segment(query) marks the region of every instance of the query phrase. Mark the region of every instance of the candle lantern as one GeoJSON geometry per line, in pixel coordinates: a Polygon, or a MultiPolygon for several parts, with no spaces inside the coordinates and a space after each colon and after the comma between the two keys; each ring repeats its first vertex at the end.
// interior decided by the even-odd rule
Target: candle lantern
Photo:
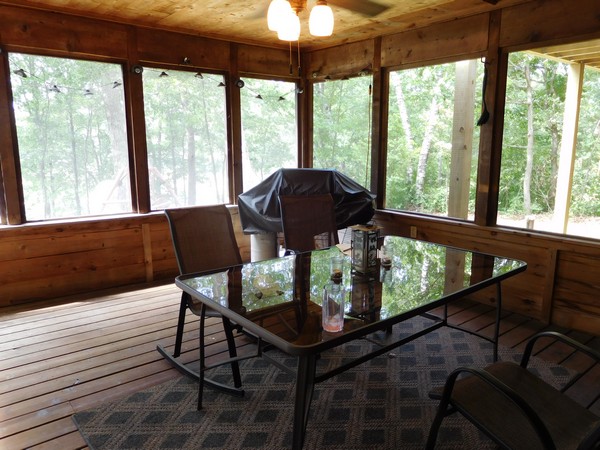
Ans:
{"type": "Polygon", "coordinates": [[[377,267],[377,246],[379,234],[379,227],[375,226],[358,225],[352,227],[352,267],[354,271],[361,273],[367,273],[376,271],[377,267]]]}

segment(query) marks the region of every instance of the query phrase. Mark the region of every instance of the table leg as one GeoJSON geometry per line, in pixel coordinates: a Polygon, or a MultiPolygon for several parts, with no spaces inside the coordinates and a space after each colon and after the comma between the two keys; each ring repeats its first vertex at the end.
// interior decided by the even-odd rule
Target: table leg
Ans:
{"type": "Polygon", "coordinates": [[[495,363],[498,359],[498,354],[499,332],[502,310],[502,299],[501,282],[497,282],[497,296],[496,323],[495,321],[493,344],[494,345],[493,352],[493,360],[495,363]]]}
{"type": "Polygon", "coordinates": [[[300,450],[303,446],[304,438],[314,387],[314,383],[316,367],[317,355],[299,356],[296,385],[296,392],[293,427],[292,448],[295,450],[300,450]]]}

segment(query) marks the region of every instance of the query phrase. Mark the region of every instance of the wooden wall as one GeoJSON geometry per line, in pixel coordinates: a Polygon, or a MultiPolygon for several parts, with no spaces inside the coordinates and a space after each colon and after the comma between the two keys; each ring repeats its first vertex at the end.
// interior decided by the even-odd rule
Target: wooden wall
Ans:
{"type": "MultiPolygon", "coordinates": [[[[385,234],[395,234],[503,256],[509,256],[527,262],[528,268],[525,272],[503,283],[503,304],[507,309],[562,326],[586,331],[596,335],[600,335],[600,302],[597,295],[600,290],[600,251],[598,242],[498,227],[485,227],[449,220],[441,220],[401,213],[378,211],[375,222],[382,227],[385,234]]],[[[488,289],[477,299],[487,303],[495,302],[495,289],[488,289]]]]}
{"type": "MultiPolygon", "coordinates": [[[[112,287],[162,280],[173,280],[178,271],[167,221],[163,213],[156,212],[142,215],[129,215],[125,217],[96,220],[82,220],[66,223],[12,226],[0,229],[0,307],[69,295],[112,287]]],[[[238,243],[243,260],[250,261],[250,238],[242,233],[237,207],[231,206],[230,210],[238,243]]]]}

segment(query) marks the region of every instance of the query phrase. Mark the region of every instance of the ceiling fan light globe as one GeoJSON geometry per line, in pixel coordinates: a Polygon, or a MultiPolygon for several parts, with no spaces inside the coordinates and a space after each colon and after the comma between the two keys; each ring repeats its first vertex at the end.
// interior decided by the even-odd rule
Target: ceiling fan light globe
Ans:
{"type": "Polygon", "coordinates": [[[293,12],[289,1],[285,0],[272,0],[269,6],[267,14],[268,29],[272,31],[277,31],[283,22],[284,18],[288,13],[293,12]]]}
{"type": "Polygon", "coordinates": [[[298,41],[300,34],[300,23],[299,18],[293,10],[290,10],[290,13],[287,13],[281,22],[280,26],[277,32],[279,40],[288,41],[298,41]]]}
{"type": "Polygon", "coordinates": [[[331,36],[333,31],[334,23],[334,17],[331,8],[327,5],[325,1],[320,1],[312,8],[309,19],[309,30],[311,35],[316,36],[331,36]]]}

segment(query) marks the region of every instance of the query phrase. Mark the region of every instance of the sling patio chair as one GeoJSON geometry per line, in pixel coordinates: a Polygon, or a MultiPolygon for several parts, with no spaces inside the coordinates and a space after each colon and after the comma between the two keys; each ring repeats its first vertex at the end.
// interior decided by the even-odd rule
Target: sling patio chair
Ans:
{"type": "Polygon", "coordinates": [[[333,199],[330,194],[321,194],[317,195],[280,195],[279,199],[284,241],[285,252],[303,252],[332,246],[339,243],[333,199]]]}
{"type": "MultiPolygon", "coordinates": [[[[553,450],[580,449],[578,450],[600,449],[600,417],[564,393],[581,376],[576,376],[559,390],[534,374],[527,367],[534,345],[539,338],[549,338],[567,345],[591,358],[594,366],[600,363],[600,352],[559,333],[547,331],[536,334],[528,341],[520,365],[512,362],[502,361],[491,364],[484,369],[462,367],[455,370],[448,376],[442,392],[437,414],[431,426],[426,448],[434,449],[443,417],[458,411],[502,448],[530,450],[536,449],[553,450]]],[[[439,398],[440,390],[435,390],[429,395],[433,398],[439,398]]]]}
{"type": "MultiPolygon", "coordinates": [[[[195,302],[188,293],[182,291],[174,350],[170,355],[161,345],[157,346],[157,350],[178,370],[190,377],[217,389],[242,397],[244,392],[241,388],[241,379],[238,361],[247,357],[238,357],[233,331],[235,327],[229,320],[218,313],[195,302]],[[210,366],[205,366],[205,354],[204,337],[206,316],[222,318],[230,359],[210,366]],[[200,334],[199,338],[200,354],[200,373],[197,373],[176,359],[180,357],[187,309],[200,318],[200,334]],[[213,367],[231,363],[234,385],[230,386],[204,377],[204,371],[213,367]]],[[[180,274],[186,274],[224,268],[242,263],[234,232],[230,213],[225,205],[216,205],[171,209],[165,210],[169,225],[176,258],[180,274]]],[[[199,398],[199,410],[201,406],[201,398],[199,398]]]]}

